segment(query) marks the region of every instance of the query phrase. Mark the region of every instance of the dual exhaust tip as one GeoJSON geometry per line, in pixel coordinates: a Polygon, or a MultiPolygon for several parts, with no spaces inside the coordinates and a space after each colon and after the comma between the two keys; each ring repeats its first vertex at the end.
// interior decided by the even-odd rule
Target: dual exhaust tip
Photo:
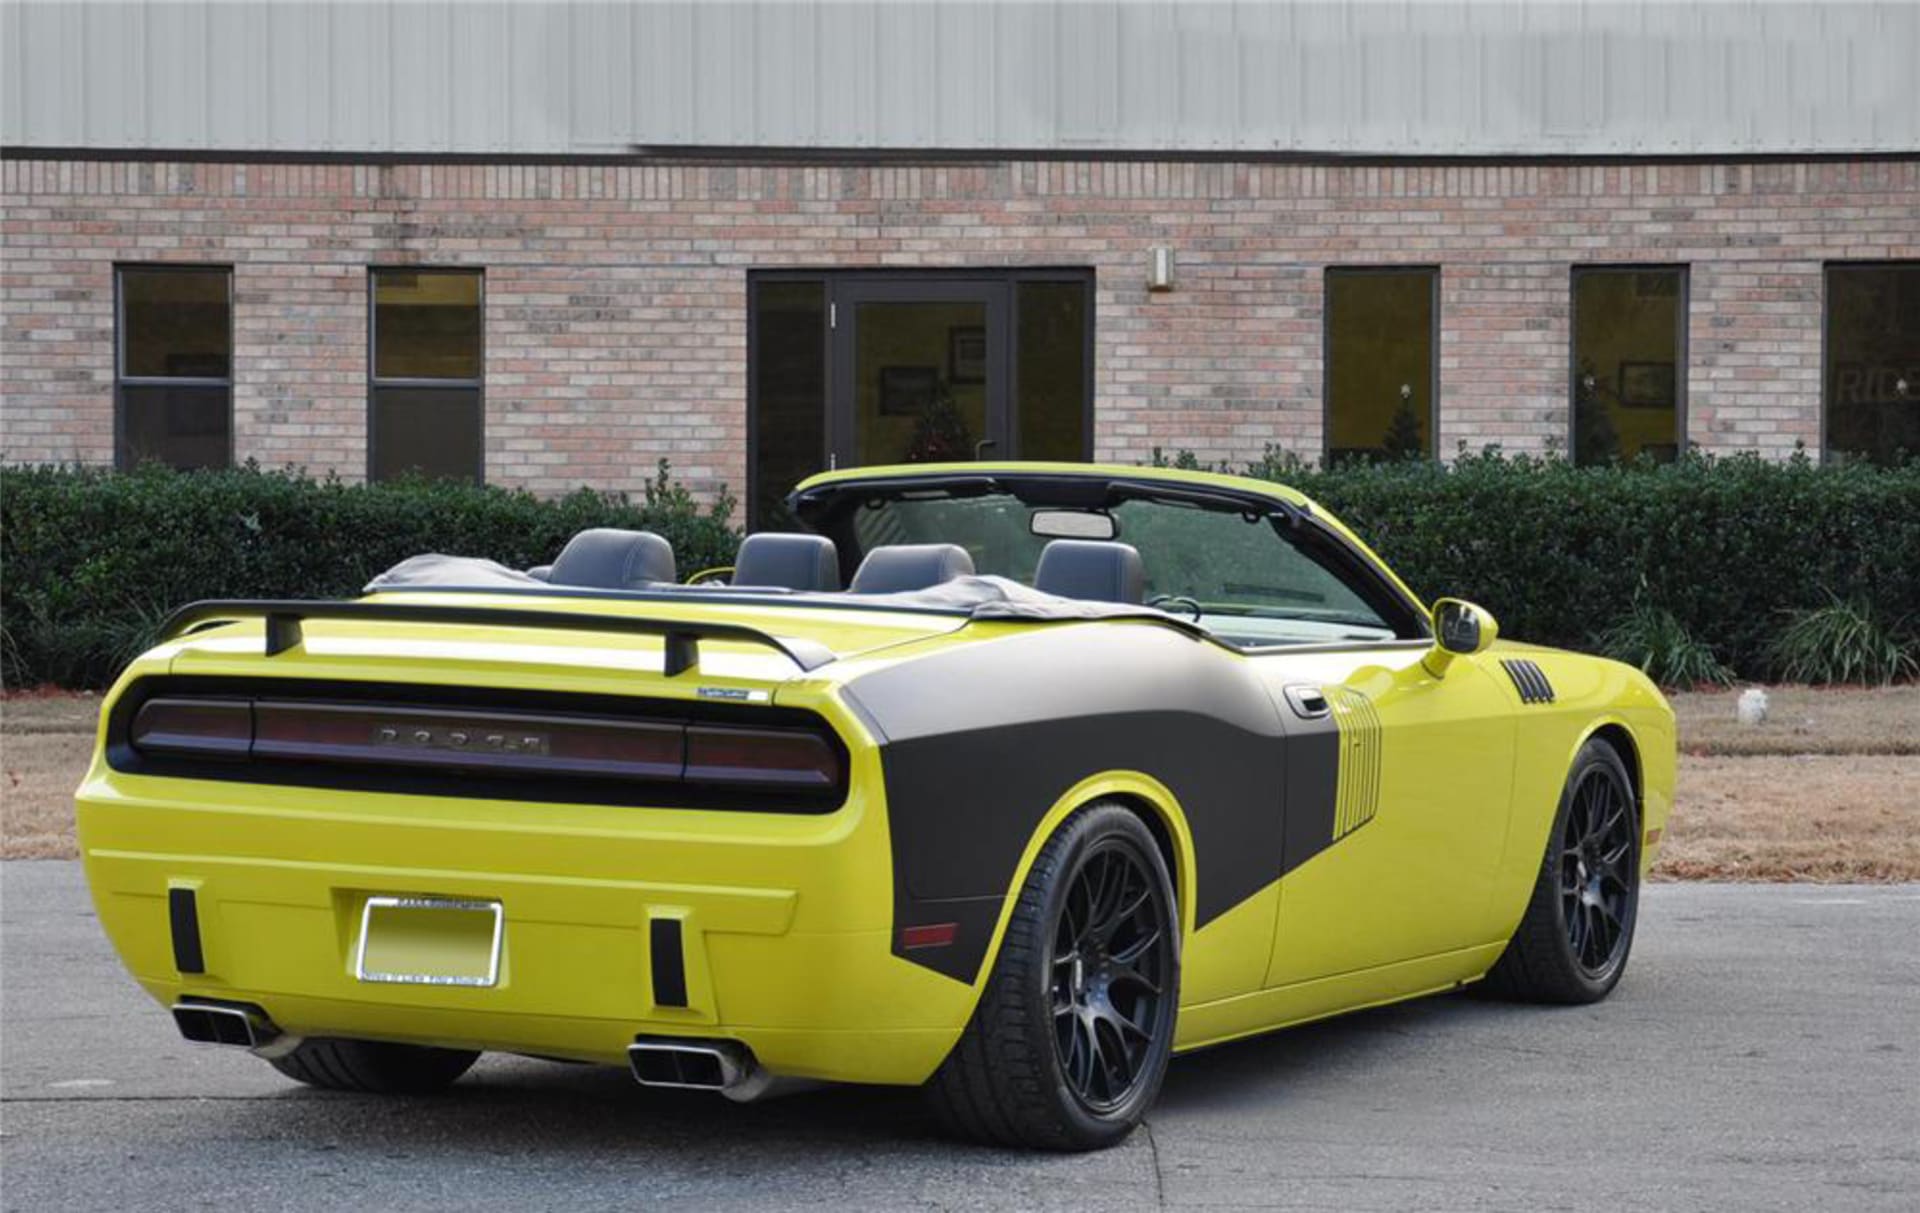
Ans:
{"type": "MultiPolygon", "coordinates": [[[[734,1041],[642,1038],[628,1047],[630,1072],[641,1086],[716,1091],[732,1099],[746,1101],[807,1085],[774,1077],[759,1065],[745,1045],[734,1041]]],[[[258,1050],[272,1044],[281,1034],[261,1008],[246,1004],[194,1001],[175,1004],[170,1009],[182,1037],[190,1042],[258,1050]]]]}
{"type": "Polygon", "coordinates": [[[248,1004],[191,1001],[175,1004],[170,1009],[182,1037],[189,1042],[257,1049],[272,1043],[280,1034],[262,1009],[248,1004]]]}

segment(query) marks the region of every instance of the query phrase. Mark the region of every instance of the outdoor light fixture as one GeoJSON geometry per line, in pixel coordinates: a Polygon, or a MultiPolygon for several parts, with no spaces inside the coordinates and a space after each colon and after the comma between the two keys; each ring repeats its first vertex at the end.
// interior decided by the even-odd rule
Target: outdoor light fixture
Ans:
{"type": "Polygon", "coordinates": [[[1155,246],[1150,249],[1150,264],[1148,282],[1148,290],[1156,292],[1172,291],[1175,284],[1174,252],[1170,246],[1155,246]]]}

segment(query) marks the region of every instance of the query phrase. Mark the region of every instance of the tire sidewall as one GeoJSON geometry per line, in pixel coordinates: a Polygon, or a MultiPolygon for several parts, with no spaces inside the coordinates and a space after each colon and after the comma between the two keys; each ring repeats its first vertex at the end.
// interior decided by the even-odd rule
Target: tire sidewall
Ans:
{"type": "Polygon", "coordinates": [[[1164,858],[1150,831],[1133,812],[1115,805],[1093,805],[1069,820],[1059,862],[1043,889],[1032,970],[1024,976],[1024,996],[1030,1000],[1031,1021],[1045,1026],[1045,1079],[1069,1137],[1079,1145],[1099,1147],[1117,1143],[1137,1125],[1158,1096],[1169,1060],[1178,1011],[1181,945],[1178,905],[1164,858]],[[1067,1079],[1054,1036],[1051,994],[1053,945],[1065,897],[1082,867],[1104,845],[1121,845],[1133,853],[1157,884],[1156,896],[1163,911],[1162,927],[1170,937],[1170,973],[1165,996],[1171,1001],[1146,1062],[1146,1074],[1124,1101],[1111,1110],[1100,1112],[1086,1107],[1067,1079]]]}
{"type": "Polygon", "coordinates": [[[1642,843],[1640,809],[1630,774],[1616,748],[1595,738],[1582,747],[1567,778],[1543,863],[1542,879],[1551,883],[1550,910],[1556,927],[1560,956],[1567,978],[1584,990],[1589,1000],[1599,1000],[1619,982],[1630,957],[1637,927],[1641,874],[1642,843]],[[1573,951],[1565,911],[1559,892],[1561,848],[1567,821],[1573,807],[1574,793],[1589,773],[1597,768],[1609,770],[1626,794],[1630,824],[1632,881],[1628,895],[1622,942],[1617,956],[1605,972],[1596,976],[1587,971],[1573,951]]]}

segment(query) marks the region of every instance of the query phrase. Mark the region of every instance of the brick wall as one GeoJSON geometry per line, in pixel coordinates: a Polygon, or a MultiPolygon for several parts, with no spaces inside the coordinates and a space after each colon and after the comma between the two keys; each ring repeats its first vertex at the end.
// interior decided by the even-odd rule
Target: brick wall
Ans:
{"type": "Polygon", "coordinates": [[[478,265],[487,271],[487,463],[492,480],[553,492],[584,483],[632,490],[662,455],[701,490],[745,484],[745,279],[748,268],[1092,265],[1097,271],[1096,456],[1134,462],[1155,446],[1191,448],[1205,460],[1245,460],[1271,441],[1309,456],[1321,450],[1322,268],[1330,264],[1441,264],[1441,444],[1541,450],[1566,436],[1570,265],[1647,261],[1690,264],[1689,437],[1710,449],[1783,453],[1819,443],[1822,262],[1920,257],[1920,161],[1726,165],[1354,167],[1118,162],[919,167],[329,165],[75,162],[5,160],[0,458],[108,463],[112,457],[112,267],[115,262],[225,262],[235,266],[235,453],[358,478],[365,469],[367,265],[478,265]],[[1144,291],[1147,248],[1176,248],[1180,288],[1157,296],[1144,291]]]}

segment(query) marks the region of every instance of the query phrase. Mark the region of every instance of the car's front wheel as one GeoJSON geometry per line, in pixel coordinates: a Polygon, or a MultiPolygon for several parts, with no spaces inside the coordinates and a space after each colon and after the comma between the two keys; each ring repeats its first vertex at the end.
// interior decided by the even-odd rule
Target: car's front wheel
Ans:
{"type": "Polygon", "coordinates": [[[1179,985],[1179,921],[1168,865],[1142,819],[1121,805],[1101,802],[1076,811],[1045,844],[1023,887],[979,1004],[959,1042],[929,1084],[929,1094],[944,1123],[962,1135],[997,1144],[1069,1150],[1099,1149],[1116,1144],[1132,1131],[1157,1096],[1171,1051],[1179,985]]]}
{"type": "Polygon", "coordinates": [[[459,1050],[353,1039],[307,1038],[288,1053],[269,1059],[276,1071],[305,1084],[326,1089],[381,1094],[423,1094],[442,1090],[462,1076],[480,1056],[477,1051],[459,1050]]]}
{"type": "Polygon", "coordinates": [[[1570,769],[1529,905],[1507,948],[1487,977],[1488,992],[1522,1001],[1565,1004],[1591,1003],[1605,997],[1619,981],[1631,948],[1637,916],[1640,856],[1639,813],[1632,782],[1622,757],[1612,744],[1598,737],[1585,743],[1570,769]]]}

